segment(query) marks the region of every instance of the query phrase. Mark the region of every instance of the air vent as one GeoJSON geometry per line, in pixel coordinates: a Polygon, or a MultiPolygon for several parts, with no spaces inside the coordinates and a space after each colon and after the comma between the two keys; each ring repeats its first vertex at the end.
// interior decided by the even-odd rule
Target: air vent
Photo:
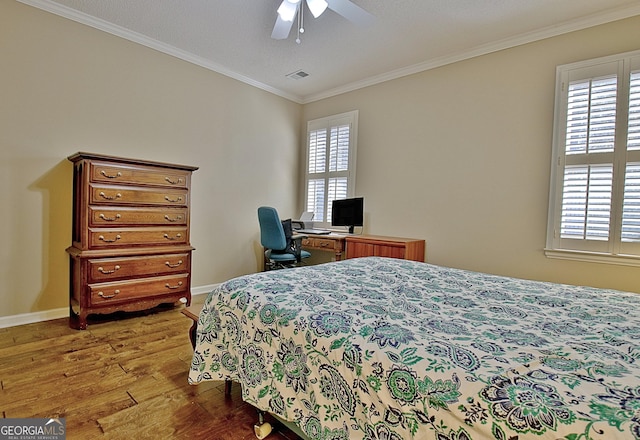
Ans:
{"type": "Polygon", "coordinates": [[[297,80],[300,79],[307,77],[309,74],[301,70],[299,70],[294,72],[293,72],[286,75],[286,77],[297,80]]]}

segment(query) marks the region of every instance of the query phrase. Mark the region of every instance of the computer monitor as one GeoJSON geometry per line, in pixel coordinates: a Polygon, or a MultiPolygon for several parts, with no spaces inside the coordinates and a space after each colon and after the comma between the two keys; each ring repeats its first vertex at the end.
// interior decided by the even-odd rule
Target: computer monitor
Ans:
{"type": "Polygon", "coordinates": [[[333,200],[332,204],[331,221],[331,226],[347,226],[350,234],[353,234],[355,226],[363,226],[363,206],[364,204],[363,197],[333,200]]]}

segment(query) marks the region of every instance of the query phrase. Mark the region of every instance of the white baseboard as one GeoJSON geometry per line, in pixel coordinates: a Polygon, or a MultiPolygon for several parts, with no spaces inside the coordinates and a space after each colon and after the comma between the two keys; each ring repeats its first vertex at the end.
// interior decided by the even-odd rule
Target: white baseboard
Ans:
{"type": "Polygon", "coordinates": [[[62,318],[69,316],[69,308],[67,307],[38,312],[27,313],[3,317],[0,317],[0,328],[4,328],[44,321],[62,318]]]}
{"type": "Polygon", "coordinates": [[[205,286],[192,287],[191,290],[192,296],[195,296],[203,294],[207,294],[209,293],[220,285],[222,283],[215,283],[217,284],[203,285],[205,286]]]}
{"type": "MultiPolygon", "coordinates": [[[[69,308],[67,307],[44,311],[20,314],[2,317],[0,317],[0,328],[4,328],[50,320],[64,318],[69,316],[69,308]]],[[[220,284],[211,284],[202,286],[192,287],[191,292],[193,296],[201,295],[209,293],[220,284]]]]}

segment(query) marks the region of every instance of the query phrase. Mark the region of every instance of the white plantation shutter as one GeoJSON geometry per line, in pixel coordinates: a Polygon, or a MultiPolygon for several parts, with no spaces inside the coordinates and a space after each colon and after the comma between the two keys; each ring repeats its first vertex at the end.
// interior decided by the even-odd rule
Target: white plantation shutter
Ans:
{"type": "MultiPolygon", "coordinates": [[[[625,175],[623,212],[622,219],[622,234],[621,238],[623,242],[640,242],[640,163],[627,163],[625,175]]],[[[628,127],[627,140],[627,152],[640,151],[640,71],[631,72],[630,79],[628,127]]]]}
{"type": "Polygon", "coordinates": [[[640,163],[631,163],[626,166],[624,193],[624,200],[622,222],[622,241],[627,242],[636,242],[640,241],[640,163]]]}
{"type": "Polygon", "coordinates": [[[305,205],[307,211],[314,212],[314,222],[326,226],[330,225],[332,200],[348,198],[354,196],[357,122],[358,111],[351,112],[311,121],[307,125],[307,133],[306,194],[305,205]]]}
{"type": "Polygon", "coordinates": [[[326,169],[326,130],[315,130],[309,134],[309,149],[308,172],[310,173],[323,173],[326,169]]]}
{"type": "Polygon", "coordinates": [[[628,151],[640,150],[640,71],[630,73],[629,109],[628,126],[627,149],[628,151]]]}
{"type": "Polygon", "coordinates": [[[556,94],[556,108],[549,217],[546,252],[549,256],[562,258],[593,259],[606,262],[640,265],[640,51],[632,53],[558,67],[556,94]]]}
{"type": "Polygon", "coordinates": [[[350,135],[350,125],[343,125],[339,126],[331,127],[331,133],[330,158],[329,162],[330,164],[330,171],[334,172],[339,171],[347,171],[349,168],[349,157],[350,135]]]}
{"type": "Polygon", "coordinates": [[[309,179],[307,185],[307,196],[306,211],[314,213],[315,218],[324,218],[325,204],[326,197],[325,196],[325,183],[324,179],[309,179]]]}
{"type": "Polygon", "coordinates": [[[561,234],[562,238],[588,239],[595,240],[608,240],[611,205],[612,173],[612,165],[598,165],[588,166],[569,166],[565,168],[562,209],[561,234]]]}
{"type": "Polygon", "coordinates": [[[349,195],[348,190],[348,179],[343,177],[337,178],[330,178],[329,182],[328,201],[326,221],[330,223],[332,216],[332,200],[346,199],[349,195]]]}
{"type": "Polygon", "coordinates": [[[589,153],[602,151],[612,152],[614,149],[617,87],[617,77],[611,77],[592,80],[574,82],[569,85],[568,92],[567,126],[566,147],[566,154],[572,154],[589,153]]]}
{"type": "MultiPolygon", "coordinates": [[[[565,152],[567,156],[573,156],[570,162],[584,163],[588,154],[609,153],[614,152],[616,112],[617,78],[614,74],[605,77],[574,81],[568,85],[565,152]]],[[[566,165],[564,173],[562,198],[561,231],[561,238],[596,240],[609,240],[613,167],[611,163],[600,165],[566,165]]],[[[611,160],[612,156],[605,156],[603,160],[611,160]]]]}

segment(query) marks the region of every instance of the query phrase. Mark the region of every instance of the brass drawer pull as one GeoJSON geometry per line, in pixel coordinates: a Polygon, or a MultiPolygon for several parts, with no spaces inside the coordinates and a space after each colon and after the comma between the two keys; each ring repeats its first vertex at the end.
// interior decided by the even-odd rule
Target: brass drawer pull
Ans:
{"type": "Polygon", "coordinates": [[[114,200],[122,197],[121,193],[116,193],[115,196],[107,196],[102,190],[99,194],[101,197],[107,200],[114,200]]]}
{"type": "Polygon", "coordinates": [[[98,293],[98,297],[99,296],[106,299],[113,298],[119,294],[120,292],[119,288],[118,290],[117,288],[112,295],[108,295],[104,294],[105,293],[101,291],[98,293]]]}
{"type": "Polygon", "coordinates": [[[171,237],[167,234],[164,234],[164,238],[165,238],[172,241],[181,238],[181,234],[179,233],[177,233],[175,237],[171,237]]]}
{"type": "Polygon", "coordinates": [[[113,217],[107,217],[103,214],[102,213],[98,216],[105,221],[115,221],[121,218],[121,214],[117,214],[113,217]]]}
{"type": "Polygon", "coordinates": [[[183,183],[183,179],[181,178],[176,179],[178,180],[173,180],[169,177],[165,177],[165,181],[167,181],[169,183],[174,185],[177,184],[183,183]]]}
{"type": "Polygon", "coordinates": [[[114,175],[108,175],[103,169],[102,171],[101,169],[100,174],[107,178],[112,179],[114,179],[122,176],[121,172],[118,172],[114,175]]]}
{"type": "Polygon", "coordinates": [[[164,262],[166,263],[164,264],[170,268],[174,268],[178,267],[183,264],[183,260],[179,260],[176,264],[172,264],[168,261],[164,262]]]}
{"type": "Polygon", "coordinates": [[[168,196],[165,196],[165,200],[171,203],[181,202],[183,197],[179,196],[175,199],[172,199],[168,196]]]}
{"type": "Polygon", "coordinates": [[[115,242],[120,239],[121,239],[121,237],[120,235],[116,235],[114,239],[107,239],[102,235],[101,235],[97,238],[102,241],[107,243],[111,243],[115,242]]]}
{"type": "Polygon", "coordinates": [[[183,282],[179,280],[178,285],[174,286],[172,286],[168,283],[165,284],[165,286],[166,288],[174,290],[180,288],[182,286],[183,282]]]}
{"type": "Polygon", "coordinates": [[[320,247],[328,247],[332,244],[325,242],[321,242],[320,245],[320,247]]]}
{"type": "Polygon", "coordinates": [[[98,271],[103,274],[112,274],[119,270],[121,268],[119,265],[115,265],[113,269],[114,270],[106,270],[102,267],[98,267],[98,271]]]}
{"type": "Polygon", "coordinates": [[[181,220],[184,218],[180,215],[176,216],[175,218],[171,218],[167,215],[164,216],[165,220],[166,220],[170,222],[176,222],[181,220]]]}

